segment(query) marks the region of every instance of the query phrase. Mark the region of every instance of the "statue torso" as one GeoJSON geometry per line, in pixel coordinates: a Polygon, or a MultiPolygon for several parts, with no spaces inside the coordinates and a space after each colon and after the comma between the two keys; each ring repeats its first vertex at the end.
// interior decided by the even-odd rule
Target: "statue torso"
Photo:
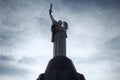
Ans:
{"type": "Polygon", "coordinates": [[[51,31],[54,32],[64,31],[64,28],[62,26],[55,24],[53,24],[51,28],[51,31]]]}

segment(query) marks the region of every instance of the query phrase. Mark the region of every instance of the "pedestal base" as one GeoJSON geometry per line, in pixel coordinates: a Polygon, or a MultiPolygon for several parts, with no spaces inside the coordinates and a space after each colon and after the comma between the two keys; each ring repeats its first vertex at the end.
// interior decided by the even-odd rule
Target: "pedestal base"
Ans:
{"type": "Polygon", "coordinates": [[[45,73],[40,75],[37,80],[85,80],[84,76],[82,74],[78,73],[77,72],[71,60],[64,56],[57,56],[55,57],[49,61],[49,63],[45,72],[45,73]]]}

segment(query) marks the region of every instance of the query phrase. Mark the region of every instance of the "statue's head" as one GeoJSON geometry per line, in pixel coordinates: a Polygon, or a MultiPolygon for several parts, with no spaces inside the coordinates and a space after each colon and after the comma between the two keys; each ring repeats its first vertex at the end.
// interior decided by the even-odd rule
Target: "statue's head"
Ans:
{"type": "Polygon", "coordinates": [[[62,25],[62,21],[60,20],[56,23],[58,23],[58,25],[62,25]]]}

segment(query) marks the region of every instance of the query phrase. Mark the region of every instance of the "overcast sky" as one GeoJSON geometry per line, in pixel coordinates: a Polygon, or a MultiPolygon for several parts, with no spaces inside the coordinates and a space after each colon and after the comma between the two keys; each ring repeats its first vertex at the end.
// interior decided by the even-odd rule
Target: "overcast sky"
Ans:
{"type": "Polygon", "coordinates": [[[48,12],[50,3],[53,3],[53,15],[56,20],[60,20],[67,21],[69,26],[69,30],[67,32],[68,37],[67,40],[67,55],[73,62],[78,72],[84,74],[86,80],[119,80],[120,78],[120,0],[0,0],[0,80],[36,80],[39,75],[45,71],[47,65],[49,60],[53,57],[53,43],[51,43],[51,20],[50,20],[48,12]]]}

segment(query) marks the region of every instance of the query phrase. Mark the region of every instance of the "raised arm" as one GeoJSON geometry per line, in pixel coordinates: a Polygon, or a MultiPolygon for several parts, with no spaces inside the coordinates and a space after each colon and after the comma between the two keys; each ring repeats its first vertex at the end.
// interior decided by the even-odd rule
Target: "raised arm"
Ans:
{"type": "Polygon", "coordinates": [[[52,13],[52,4],[50,5],[49,14],[53,24],[57,23],[56,22],[56,21],[53,17],[51,13],[52,13]]]}

